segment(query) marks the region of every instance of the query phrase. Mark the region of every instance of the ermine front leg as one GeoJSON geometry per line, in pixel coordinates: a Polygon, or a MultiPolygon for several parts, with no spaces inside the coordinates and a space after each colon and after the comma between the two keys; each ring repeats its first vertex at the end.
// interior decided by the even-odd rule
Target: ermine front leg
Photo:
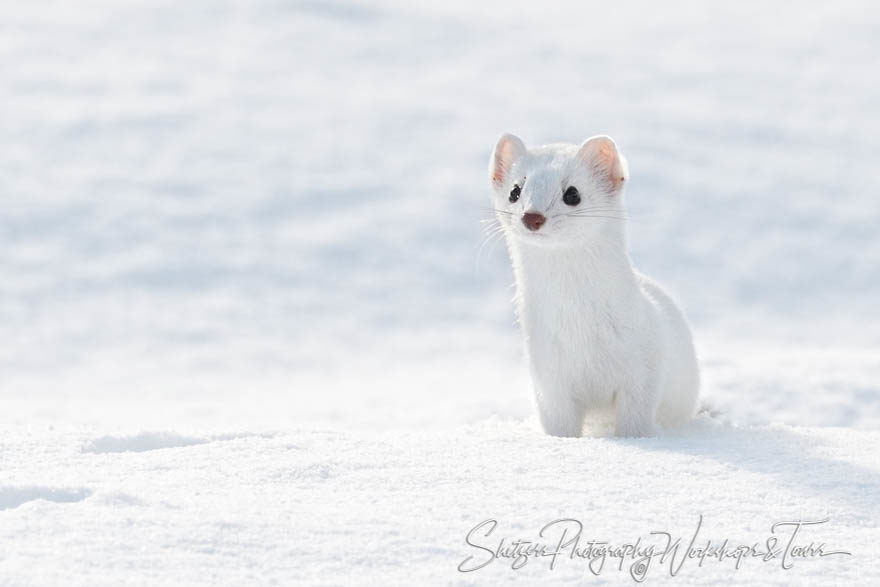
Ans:
{"type": "Polygon", "coordinates": [[[656,385],[643,385],[619,391],[615,398],[615,413],[616,417],[615,434],[622,437],[639,437],[652,436],[656,434],[656,420],[657,400],[659,391],[656,385]]]}
{"type": "Polygon", "coordinates": [[[583,428],[585,415],[585,409],[582,404],[576,400],[568,390],[569,386],[558,380],[548,381],[544,378],[535,378],[535,394],[539,417],[543,430],[550,435],[560,437],[581,437],[583,428]]]}

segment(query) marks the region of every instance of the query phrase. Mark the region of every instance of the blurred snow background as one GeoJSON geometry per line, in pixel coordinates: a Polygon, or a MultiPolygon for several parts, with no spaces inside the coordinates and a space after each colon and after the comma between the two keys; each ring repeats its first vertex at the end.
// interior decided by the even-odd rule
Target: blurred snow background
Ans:
{"type": "MultiPolygon", "coordinates": [[[[230,439],[217,464],[236,462],[246,479],[251,450],[283,451],[286,440],[236,440],[219,432],[322,429],[367,434],[396,429],[434,429],[428,438],[407,431],[401,441],[429,452],[444,432],[476,425],[478,442],[497,441],[488,422],[512,420],[509,442],[524,434],[518,423],[531,417],[528,383],[510,301],[512,279],[503,245],[483,247],[488,155],[499,134],[514,131],[530,144],[579,141],[598,132],[613,135],[629,160],[632,176],[627,196],[633,261],[676,293],[692,322],[704,377],[703,393],[735,423],[876,428],[880,423],[880,172],[880,10],[871,2],[636,3],[511,2],[167,1],[9,3],[0,19],[0,325],[0,423],[6,431],[0,504],[11,541],[36,529],[34,552],[59,529],[29,499],[81,501],[100,477],[109,488],[80,505],[110,513],[120,502],[143,503],[172,489],[114,481],[117,469],[111,450],[67,454],[96,444],[126,450],[188,450],[215,457],[210,439],[230,439]],[[171,429],[181,432],[114,437],[109,433],[171,429]],[[44,475],[73,488],[59,492],[44,475]]],[[[854,480],[852,496],[877,488],[874,435],[841,440],[868,468],[826,467],[823,474],[854,480]]],[[[292,445],[315,447],[298,480],[333,478],[319,456],[334,458],[322,436],[301,432],[292,445]]],[[[739,437],[710,449],[721,455],[753,446],[739,437]]],[[[342,442],[340,461],[359,471],[354,445],[342,442]]],[[[222,481],[190,475],[183,459],[181,487],[222,481]]],[[[484,512],[470,500],[455,533],[484,512]]],[[[609,481],[612,493],[639,482],[625,477],[609,481]]],[[[714,476],[719,491],[745,479],[714,476]]],[[[756,454],[758,472],[776,471],[756,454]]],[[[304,490],[325,495],[324,486],[309,482],[304,490]]],[[[175,463],[155,454],[157,471],[175,463]]],[[[101,516],[82,508],[83,525],[101,516]]],[[[854,526],[877,525],[854,514],[854,526]]]]}
{"type": "Polygon", "coordinates": [[[480,249],[488,153],[501,131],[518,132],[530,145],[611,133],[629,158],[633,177],[628,193],[632,255],[637,265],[673,289],[693,322],[706,380],[705,394],[739,420],[875,427],[879,421],[880,174],[875,167],[880,146],[880,12],[870,3],[817,3],[795,10],[783,3],[672,3],[659,13],[651,5],[345,2],[92,2],[19,3],[0,20],[2,134],[0,242],[0,390],[6,419],[101,423],[152,420],[224,425],[246,419],[276,426],[318,421],[343,425],[463,423],[493,414],[526,417],[529,398],[510,301],[512,279],[502,245],[480,249]]]}

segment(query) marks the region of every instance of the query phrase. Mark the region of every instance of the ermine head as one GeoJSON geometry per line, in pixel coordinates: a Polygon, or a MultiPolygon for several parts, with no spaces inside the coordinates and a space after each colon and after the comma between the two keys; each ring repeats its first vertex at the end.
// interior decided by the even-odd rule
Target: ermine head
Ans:
{"type": "Polygon", "coordinates": [[[581,145],[550,145],[528,149],[518,137],[506,133],[499,139],[490,162],[490,196],[499,220],[509,235],[524,243],[540,245],[576,244],[600,236],[610,223],[622,224],[623,220],[623,189],[628,176],[626,163],[612,139],[606,136],[591,137],[581,145]]]}

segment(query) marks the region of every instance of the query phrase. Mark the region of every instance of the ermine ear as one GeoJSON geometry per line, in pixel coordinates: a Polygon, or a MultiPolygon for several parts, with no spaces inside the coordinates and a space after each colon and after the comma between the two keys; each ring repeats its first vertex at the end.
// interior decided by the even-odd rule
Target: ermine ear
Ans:
{"type": "Polygon", "coordinates": [[[490,175],[493,182],[497,185],[503,184],[507,176],[515,162],[526,152],[526,148],[523,142],[517,137],[511,134],[504,134],[499,139],[496,145],[490,167],[490,175]]]}
{"type": "Polygon", "coordinates": [[[590,167],[595,176],[608,182],[613,191],[617,191],[627,179],[627,168],[624,160],[618,151],[615,143],[609,136],[599,135],[585,141],[578,152],[579,158],[590,167]]]}

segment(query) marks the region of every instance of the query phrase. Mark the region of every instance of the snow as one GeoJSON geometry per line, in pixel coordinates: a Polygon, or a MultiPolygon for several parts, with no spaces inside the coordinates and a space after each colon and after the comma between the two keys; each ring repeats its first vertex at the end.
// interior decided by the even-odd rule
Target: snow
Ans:
{"type": "MultiPolygon", "coordinates": [[[[792,569],[782,570],[780,561],[745,560],[737,572],[732,561],[685,564],[676,579],[705,585],[730,580],[776,584],[832,577],[845,584],[868,584],[879,568],[870,555],[877,533],[875,507],[880,484],[875,452],[865,450],[863,442],[876,447],[880,433],[839,428],[739,427],[702,419],[677,436],[638,440],[601,437],[574,440],[545,437],[523,422],[490,420],[450,430],[375,430],[361,433],[304,426],[270,435],[242,435],[199,443],[138,436],[116,439],[123,451],[129,446],[141,452],[95,451],[81,432],[45,432],[5,440],[3,471],[13,471],[11,488],[0,490],[2,575],[13,583],[94,585],[129,580],[137,583],[228,584],[407,584],[516,582],[527,585],[547,578],[570,584],[591,576],[584,561],[562,558],[551,572],[547,560],[534,559],[515,572],[503,558],[467,575],[454,570],[471,555],[484,562],[485,553],[463,543],[468,530],[487,519],[498,520],[495,538],[535,540],[542,525],[569,517],[584,523],[584,537],[621,543],[662,530],[688,541],[703,515],[702,538],[746,545],[769,538],[772,522],[831,518],[824,526],[803,530],[797,543],[824,542],[827,550],[848,550],[855,554],[794,561],[792,569]]],[[[598,577],[611,582],[628,582],[628,565],[621,573],[609,565],[598,577]]],[[[648,579],[664,581],[670,568],[655,561],[648,579]]]]}
{"type": "Polygon", "coordinates": [[[776,521],[830,519],[802,536],[853,554],[804,559],[785,571],[777,560],[686,564],[674,581],[659,564],[648,572],[651,582],[869,584],[877,580],[880,396],[880,239],[876,153],[880,151],[879,10],[870,2],[712,5],[673,1],[663,5],[556,2],[516,6],[498,2],[189,2],[88,0],[80,3],[19,2],[0,24],[0,144],[0,325],[0,585],[232,584],[450,584],[630,582],[626,569],[588,574],[582,561],[531,560],[517,572],[504,560],[464,575],[456,567],[476,551],[464,542],[471,527],[497,518],[496,537],[535,539],[542,525],[566,516],[583,521],[586,536],[622,543],[663,530],[688,538],[703,515],[701,536],[743,544],[765,540],[776,521]],[[630,242],[636,265],[674,291],[692,321],[707,399],[717,413],[673,435],[639,440],[611,439],[601,427],[577,441],[543,437],[536,429],[510,299],[512,278],[502,245],[484,242],[487,158],[498,134],[513,131],[532,144],[611,134],[630,160],[630,242]]]}

